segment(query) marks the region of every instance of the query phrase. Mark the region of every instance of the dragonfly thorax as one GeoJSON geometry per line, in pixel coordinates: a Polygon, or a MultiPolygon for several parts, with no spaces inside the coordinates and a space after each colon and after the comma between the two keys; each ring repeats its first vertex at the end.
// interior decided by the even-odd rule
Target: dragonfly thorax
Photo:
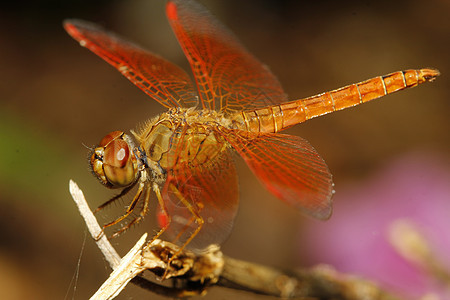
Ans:
{"type": "Polygon", "coordinates": [[[182,109],[172,109],[167,112],[162,114],[146,123],[139,132],[133,132],[139,145],[145,154],[148,160],[155,162],[164,170],[169,170],[187,164],[193,167],[207,164],[213,161],[216,156],[228,146],[225,140],[217,134],[217,127],[228,126],[230,121],[224,117],[220,112],[206,110],[182,109]]]}

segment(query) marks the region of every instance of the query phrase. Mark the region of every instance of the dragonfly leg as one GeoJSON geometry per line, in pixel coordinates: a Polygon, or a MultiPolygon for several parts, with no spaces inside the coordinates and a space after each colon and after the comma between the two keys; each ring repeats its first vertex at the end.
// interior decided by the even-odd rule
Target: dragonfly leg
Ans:
{"type": "Polygon", "coordinates": [[[117,195],[113,197],[98,207],[97,208],[94,212],[94,214],[98,212],[112,203],[118,199],[125,195],[136,185],[137,181],[134,182],[134,183],[129,186],[125,188],[117,195]]]}
{"type": "MultiPolygon", "coordinates": [[[[189,211],[192,215],[192,217],[188,223],[189,226],[193,221],[197,224],[197,228],[193,231],[189,237],[178,250],[169,260],[167,263],[168,266],[170,266],[171,262],[175,259],[200,231],[202,229],[204,222],[203,218],[199,214],[194,207],[182,194],[175,185],[171,184],[168,186],[171,190],[177,197],[181,202],[189,211]]],[[[167,268],[162,278],[164,279],[167,275],[169,268],[167,268]]],[[[177,236],[177,238],[181,237],[185,230],[182,230],[177,236]]],[[[186,230],[188,226],[185,226],[186,230]]]]}
{"type": "MultiPolygon", "coordinates": [[[[143,192],[146,182],[145,178],[141,177],[139,181],[138,192],[137,190],[136,194],[123,215],[108,223],[104,225],[103,226],[101,233],[96,237],[97,241],[104,233],[104,230],[109,227],[117,224],[129,216],[134,210],[143,192]]],[[[119,231],[120,233],[115,233],[110,237],[116,237],[121,233],[129,228],[130,226],[129,224],[123,228],[119,231]]],[[[110,201],[106,202],[107,203],[110,201]]],[[[144,205],[145,207],[145,202],[144,205]]]]}
{"type": "Polygon", "coordinates": [[[151,192],[148,188],[146,191],[145,189],[143,200],[144,198],[143,206],[139,213],[139,215],[120,229],[112,234],[111,238],[114,238],[118,236],[127,230],[141,221],[147,214],[149,210],[149,201],[151,192]]]}
{"type": "Polygon", "coordinates": [[[174,243],[175,243],[179,240],[189,227],[191,227],[192,223],[196,221],[197,220],[197,216],[196,215],[192,215],[190,219],[188,220],[184,226],[177,235],[174,239],[174,243]]]}
{"type": "Polygon", "coordinates": [[[155,240],[159,238],[169,226],[171,222],[171,218],[167,211],[166,207],[159,188],[158,184],[154,183],[153,185],[153,189],[155,193],[161,210],[167,220],[164,225],[152,238],[149,242],[150,245],[154,240],[155,240]]]}

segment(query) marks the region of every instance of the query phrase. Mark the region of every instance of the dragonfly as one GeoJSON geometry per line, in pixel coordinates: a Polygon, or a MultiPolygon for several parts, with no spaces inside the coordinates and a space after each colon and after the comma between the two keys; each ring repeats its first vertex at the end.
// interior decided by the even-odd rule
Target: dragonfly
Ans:
{"type": "Polygon", "coordinates": [[[300,137],[279,133],[287,128],[325,114],[361,104],[401,90],[434,80],[439,74],[438,70],[430,68],[404,70],[381,76],[306,98],[289,101],[280,83],[267,66],[255,58],[224,25],[216,19],[201,5],[191,0],[169,0],[166,5],[166,15],[191,68],[195,83],[183,69],[129,41],[90,22],[74,19],[64,20],[64,28],[75,40],[113,66],[136,86],[167,109],[130,134],[119,130],[107,134],[93,150],[90,161],[94,175],[108,188],[121,189],[120,193],[100,206],[97,211],[127,195],[130,199],[123,214],[103,226],[103,230],[117,224],[123,225],[112,236],[117,236],[142,220],[150,211],[150,199],[156,196],[157,206],[155,214],[160,227],[154,238],[163,235],[175,243],[198,252],[212,244],[221,245],[230,234],[239,204],[237,172],[232,154],[237,152],[267,190],[278,198],[311,217],[324,220],[328,219],[332,212],[333,181],[330,171],[324,160],[308,141],[300,137]]]}

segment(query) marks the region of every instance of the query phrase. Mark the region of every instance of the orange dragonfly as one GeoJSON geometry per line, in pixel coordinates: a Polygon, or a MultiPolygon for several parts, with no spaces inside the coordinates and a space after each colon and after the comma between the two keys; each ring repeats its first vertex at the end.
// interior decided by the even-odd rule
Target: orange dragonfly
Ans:
{"type": "Polygon", "coordinates": [[[135,194],[123,215],[105,225],[104,228],[129,220],[125,225],[112,236],[116,236],[141,220],[149,211],[150,198],[153,190],[159,205],[157,215],[161,228],[155,239],[163,233],[180,245],[199,250],[211,244],[221,244],[230,233],[238,207],[238,181],[232,153],[237,151],[259,180],[272,194],[310,216],[320,219],[327,219],[331,216],[333,188],[332,176],[324,160],[306,140],[299,137],[278,133],[285,129],[315,117],[356,105],[435,79],[440,73],[434,69],[405,70],[374,78],[304,99],[289,101],[279,82],[269,69],[245,49],[233,34],[214,18],[205,8],[191,0],[170,0],[166,7],[167,17],[191,66],[196,86],[182,69],[166,60],[91,23],[79,20],[65,20],[64,25],[67,32],[83,46],[92,51],[114,67],[149,96],[169,110],[151,119],[137,131],[129,135],[121,131],[114,131],[105,136],[91,156],[91,166],[98,179],[109,188],[122,188],[121,193],[103,204],[100,209],[134,190],[135,194]]]}

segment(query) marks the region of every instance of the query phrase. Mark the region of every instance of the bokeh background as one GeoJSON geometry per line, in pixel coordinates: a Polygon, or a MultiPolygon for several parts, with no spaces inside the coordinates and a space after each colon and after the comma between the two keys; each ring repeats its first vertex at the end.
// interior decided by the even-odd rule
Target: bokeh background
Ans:
{"type": "MultiPolygon", "coordinates": [[[[187,69],[187,63],[165,19],[163,0],[67,1],[12,1],[0,7],[0,298],[8,299],[85,299],[92,295],[111,272],[89,236],[68,191],[70,177],[80,185],[93,208],[112,196],[91,176],[87,162],[87,146],[93,146],[107,132],[118,129],[129,130],[164,110],[100,59],[79,45],[66,34],[61,25],[64,18],[82,18],[104,25],[187,69]]],[[[333,173],[336,186],[335,211],[345,213],[340,207],[339,190],[362,185],[375,173],[397,159],[413,152],[440,158],[438,165],[449,170],[450,114],[450,2],[446,0],[410,1],[365,0],[356,1],[230,0],[226,1],[204,0],[204,4],[237,35],[246,47],[275,72],[291,99],[305,97],[380,75],[407,68],[436,67],[443,73],[434,83],[386,97],[381,100],[315,119],[287,131],[308,139],[325,159],[333,173]]],[[[305,218],[266,192],[239,158],[237,160],[240,179],[241,205],[233,233],[222,249],[229,256],[284,268],[311,264],[305,253],[309,242],[302,242],[305,218]]],[[[257,299],[255,295],[213,287],[206,299],[257,299]]],[[[113,241],[123,254],[147,228],[145,224],[113,241]]],[[[133,286],[128,286],[118,299],[136,299],[154,296],[133,286]]],[[[309,236],[320,222],[307,222],[309,236]]],[[[106,211],[100,218],[105,221],[116,216],[106,211]]],[[[333,244],[324,242],[323,251],[333,251],[333,244]]],[[[364,194],[357,200],[364,203],[364,194]]]]}

